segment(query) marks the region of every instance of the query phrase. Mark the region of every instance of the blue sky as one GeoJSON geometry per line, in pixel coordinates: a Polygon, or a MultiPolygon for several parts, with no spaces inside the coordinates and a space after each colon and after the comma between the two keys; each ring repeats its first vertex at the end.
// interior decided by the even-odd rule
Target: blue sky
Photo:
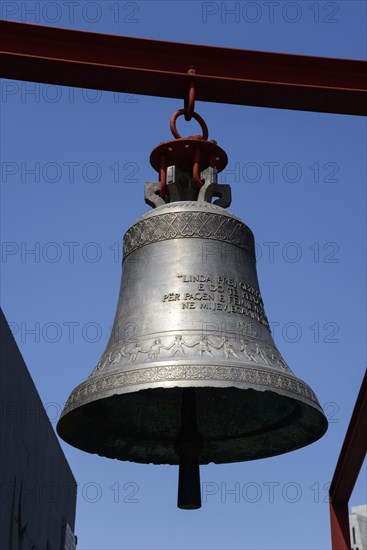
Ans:
{"type": "MultiPolygon", "coordinates": [[[[256,234],[260,287],[277,346],[296,375],[312,385],[330,421],[329,431],[319,442],[300,450],[274,458],[245,463],[201,467],[203,506],[200,511],[181,511],[176,508],[177,472],[176,467],[135,465],[92,456],[61,443],[79,485],[76,530],[80,549],[330,549],[327,491],[365,369],[366,333],[365,299],[366,235],[366,121],[361,117],[301,112],[198,102],[196,109],[207,121],[210,137],[227,151],[229,162],[219,181],[232,184],[233,201],[230,210],[241,217],[256,234]]],[[[148,209],[143,200],[144,183],[156,177],[149,163],[149,153],[159,142],[170,139],[169,116],[183,104],[178,100],[84,90],[15,81],[1,80],[2,307],[54,427],[69,392],[90,374],[105,348],[116,308],[121,272],[121,240],[128,227],[148,209]]],[[[253,2],[125,2],[108,0],[100,2],[73,2],[73,13],[66,2],[2,2],[0,17],[20,21],[140,37],[269,51],[361,59],[366,59],[366,2],[343,1],[253,2]]],[[[366,503],[366,471],[365,464],[349,505],[366,503]]],[[[197,133],[195,123],[178,123],[182,135],[197,133]]]]}

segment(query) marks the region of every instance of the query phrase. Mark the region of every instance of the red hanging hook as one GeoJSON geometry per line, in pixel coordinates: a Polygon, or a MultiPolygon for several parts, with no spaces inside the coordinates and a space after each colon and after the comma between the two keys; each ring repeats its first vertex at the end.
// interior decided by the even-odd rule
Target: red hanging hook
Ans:
{"type": "MultiPolygon", "coordinates": [[[[184,100],[184,104],[185,118],[186,121],[190,121],[193,116],[193,115],[195,108],[195,80],[190,78],[188,98],[187,95],[184,100]]],[[[196,71],[193,67],[191,67],[188,72],[188,74],[193,75],[195,75],[196,71]]]]}
{"type": "MultiPolygon", "coordinates": [[[[175,111],[171,117],[170,122],[170,128],[173,135],[177,139],[181,139],[182,137],[177,130],[176,125],[176,121],[179,116],[185,115],[185,109],[181,109],[176,111],[175,111]]],[[[208,128],[205,122],[202,117],[195,112],[193,112],[192,117],[200,124],[203,136],[194,136],[198,139],[201,139],[207,141],[208,139],[208,128]]]]}

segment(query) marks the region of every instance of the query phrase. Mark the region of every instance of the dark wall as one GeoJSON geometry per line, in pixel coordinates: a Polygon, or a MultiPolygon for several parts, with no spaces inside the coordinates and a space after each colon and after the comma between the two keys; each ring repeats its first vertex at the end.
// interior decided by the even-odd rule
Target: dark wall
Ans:
{"type": "Polygon", "coordinates": [[[0,309],[0,483],[0,550],[58,550],[73,547],[73,539],[66,524],[74,531],[76,499],[76,483],[53,429],[48,419],[37,391],[4,316],[0,309]],[[68,542],[65,541],[65,529],[69,532],[68,542]]]}

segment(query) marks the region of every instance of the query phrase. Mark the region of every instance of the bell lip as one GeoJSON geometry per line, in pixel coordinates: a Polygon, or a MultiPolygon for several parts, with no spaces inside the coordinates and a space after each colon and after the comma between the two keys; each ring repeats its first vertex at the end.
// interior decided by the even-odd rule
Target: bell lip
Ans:
{"type": "Polygon", "coordinates": [[[61,414],[60,419],[74,409],[94,401],[93,395],[98,395],[99,399],[107,398],[113,395],[120,395],[152,389],[167,389],[185,387],[209,387],[247,389],[258,391],[274,390],[285,397],[295,398],[308,404],[312,404],[323,413],[321,406],[314,392],[306,382],[295,376],[291,370],[284,371],[262,365],[254,366],[217,361],[215,365],[208,364],[202,365],[200,360],[178,360],[170,362],[157,360],[154,365],[147,368],[145,364],[139,364],[129,371],[119,370],[89,376],[86,380],[77,386],[71,393],[61,414]],[[199,368],[203,367],[203,373],[201,377],[183,377],[179,375],[170,379],[164,379],[152,380],[153,376],[162,369],[167,377],[167,372],[177,369],[179,372],[188,368],[199,368]],[[145,380],[134,383],[127,380],[129,376],[135,377],[143,368],[145,372],[145,380]],[[230,378],[231,369],[235,372],[240,372],[243,378],[250,377],[249,381],[230,378]],[[209,369],[215,369],[215,376],[207,376],[209,369]],[[124,385],[124,376],[127,381],[124,385]]]}
{"type": "MultiPolygon", "coordinates": [[[[280,397],[293,402],[298,408],[301,420],[307,426],[303,428],[302,437],[286,447],[273,450],[268,448],[261,452],[257,452],[256,456],[251,456],[240,454],[234,457],[229,455],[222,458],[205,458],[205,452],[198,462],[202,465],[212,463],[216,464],[242,462],[275,456],[294,451],[317,441],[325,434],[328,428],[328,422],[315,396],[316,401],[299,395],[291,394],[285,390],[272,391],[269,387],[239,386],[231,382],[226,383],[218,382],[216,386],[212,380],[210,384],[201,382],[187,381],[178,386],[177,383],[171,382],[140,390],[132,390],[128,392],[110,394],[110,397],[127,393],[138,393],[158,389],[172,390],[187,387],[218,389],[225,390],[231,388],[239,390],[249,389],[261,393],[266,392],[275,393],[280,397]]],[[[109,453],[96,446],[93,450],[77,443],[74,436],[67,433],[70,426],[74,424],[79,411],[88,409],[93,402],[85,403],[67,412],[64,411],[57,425],[57,432],[61,438],[71,445],[81,450],[109,458],[116,458],[120,460],[139,463],[164,464],[179,465],[179,457],[163,458],[152,457],[148,460],[133,454],[127,454],[123,456],[115,456],[114,452],[109,453]]],[[[228,440],[222,439],[219,443],[243,444],[246,439],[247,443],[258,436],[254,435],[237,437],[228,440]]],[[[289,424],[269,432],[275,437],[278,432],[283,435],[297,423],[290,420],[289,424]]],[[[145,440],[141,440],[143,446],[145,440]]]]}

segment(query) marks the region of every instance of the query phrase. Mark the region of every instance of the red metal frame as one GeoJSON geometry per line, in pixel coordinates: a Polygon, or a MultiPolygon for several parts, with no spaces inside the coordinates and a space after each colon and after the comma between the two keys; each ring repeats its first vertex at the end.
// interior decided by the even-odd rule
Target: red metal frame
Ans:
{"type": "Polygon", "coordinates": [[[337,464],[329,491],[330,499],[330,512],[331,524],[332,546],[332,550],[351,550],[349,524],[348,503],[365,457],[367,453],[367,371],[366,371],[358,396],[337,464]]]}
{"type": "Polygon", "coordinates": [[[204,101],[310,111],[362,115],[367,114],[367,62],[360,60],[337,59],[244,50],[143,39],[42,26],[8,21],[0,21],[0,76],[6,78],[165,97],[182,98],[187,91],[190,80],[195,79],[196,99],[204,101]],[[196,72],[187,74],[193,66],[196,72]]]}
{"type": "MultiPolygon", "coordinates": [[[[367,65],[366,61],[302,56],[176,43],[46,27],[0,20],[0,77],[63,85],[175,98],[184,98],[189,83],[195,80],[195,95],[197,100],[234,104],[346,114],[367,115],[367,65]]],[[[336,468],[330,490],[330,511],[333,550],[350,550],[348,502],[367,451],[367,373],[361,387],[336,468]]]]}

